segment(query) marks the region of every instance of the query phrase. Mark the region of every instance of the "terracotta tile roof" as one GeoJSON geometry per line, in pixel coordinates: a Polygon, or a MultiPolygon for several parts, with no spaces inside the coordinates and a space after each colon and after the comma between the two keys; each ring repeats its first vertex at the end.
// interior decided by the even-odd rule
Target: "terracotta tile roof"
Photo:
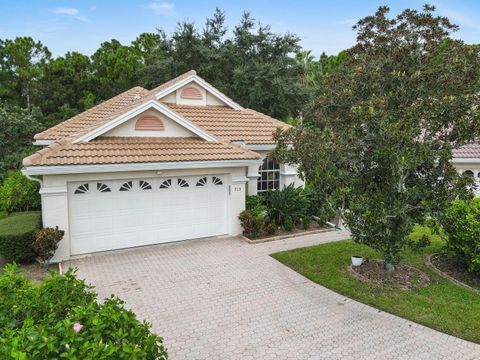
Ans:
{"type": "Polygon", "coordinates": [[[473,144],[468,144],[461,147],[453,150],[453,158],[480,158],[480,143],[471,143],[473,144]]]}
{"type": "Polygon", "coordinates": [[[259,154],[234,144],[223,142],[217,143],[209,142],[199,138],[191,137],[100,137],[88,142],[73,144],[70,138],[56,142],[24,159],[23,164],[27,166],[81,165],[100,164],[162,162],[201,161],[224,160],[242,160],[259,159],[259,154]]]}
{"type": "Polygon", "coordinates": [[[274,144],[272,137],[272,133],[277,127],[288,128],[287,124],[255,111],[250,109],[240,110],[235,110],[230,108],[217,106],[197,106],[165,104],[177,113],[204,129],[207,132],[218,138],[230,141],[242,141],[248,144],[274,144]]]}
{"type": "Polygon", "coordinates": [[[90,109],[71,118],[34,136],[34,140],[59,140],[74,135],[80,136],[100,126],[127,111],[147,101],[155,98],[155,94],[164,89],[169,87],[191,75],[197,74],[192,70],[175,78],[149,91],[141,87],[135,87],[116,96],[95,106],[90,109]]]}

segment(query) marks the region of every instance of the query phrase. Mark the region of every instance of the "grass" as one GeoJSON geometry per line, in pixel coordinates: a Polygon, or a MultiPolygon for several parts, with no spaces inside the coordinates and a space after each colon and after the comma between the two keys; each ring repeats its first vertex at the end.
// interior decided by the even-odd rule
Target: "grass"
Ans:
{"type": "Polygon", "coordinates": [[[0,220],[8,216],[7,212],[3,211],[0,210],[0,220]]]}
{"type": "MultiPolygon", "coordinates": [[[[313,281],[348,297],[377,308],[448,334],[478,343],[480,343],[480,294],[456,285],[437,274],[424,264],[423,258],[426,254],[440,251],[444,245],[440,237],[432,236],[432,244],[421,252],[406,251],[403,261],[422,270],[430,276],[432,283],[425,288],[406,291],[387,287],[370,285],[355,279],[347,271],[352,254],[358,254],[370,258],[379,258],[378,253],[367,247],[348,240],[282,252],[271,256],[313,281]]],[[[411,236],[416,239],[426,233],[430,234],[429,229],[417,226],[411,236]]]]}
{"type": "Polygon", "coordinates": [[[25,212],[15,213],[0,219],[0,235],[13,235],[26,232],[35,230],[38,226],[41,220],[41,211],[31,211],[29,212],[25,212]]]}

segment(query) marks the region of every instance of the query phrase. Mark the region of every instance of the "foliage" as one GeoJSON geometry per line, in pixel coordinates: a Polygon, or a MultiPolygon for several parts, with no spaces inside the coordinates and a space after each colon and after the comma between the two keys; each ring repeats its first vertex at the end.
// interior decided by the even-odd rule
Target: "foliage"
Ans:
{"type": "Polygon", "coordinates": [[[36,210],[40,208],[40,196],[38,192],[38,184],[22,175],[21,171],[13,171],[9,173],[0,187],[0,208],[10,213],[23,211],[36,210]]]}
{"type": "Polygon", "coordinates": [[[277,226],[272,222],[265,222],[263,225],[263,230],[264,230],[266,234],[271,236],[275,234],[277,230],[277,226]]]}
{"type": "Polygon", "coordinates": [[[249,210],[253,211],[257,213],[262,212],[266,210],[265,202],[265,198],[261,195],[248,195],[250,196],[246,196],[246,209],[249,210]]]}
{"type": "Polygon", "coordinates": [[[480,198],[476,198],[470,201],[460,200],[455,201],[447,211],[442,221],[443,228],[447,236],[446,246],[448,250],[452,251],[455,255],[466,260],[468,266],[468,270],[472,272],[480,273],[480,198]]]}
{"type": "Polygon", "coordinates": [[[301,221],[302,227],[305,231],[306,230],[308,229],[311,223],[312,217],[308,215],[304,215],[301,217],[301,221]]]}
{"type": "Polygon", "coordinates": [[[271,191],[267,193],[266,197],[267,213],[272,221],[279,226],[286,227],[291,230],[293,228],[294,224],[300,221],[301,217],[306,214],[309,205],[309,201],[302,188],[300,187],[295,188],[293,183],[280,190],[271,191]]]}
{"type": "Polygon", "coordinates": [[[124,308],[124,302],[113,296],[99,304],[93,291],[83,280],[77,279],[72,268],[63,276],[52,272],[52,278],[36,286],[19,274],[16,265],[8,265],[0,278],[0,358],[5,359],[88,358],[103,359],[167,359],[167,354],[162,344],[163,339],[151,332],[148,324],[137,320],[134,313],[124,308]]]}
{"type": "Polygon", "coordinates": [[[59,230],[58,226],[54,228],[45,228],[38,230],[35,234],[32,244],[32,246],[37,255],[39,260],[43,263],[48,266],[49,261],[54,255],[58,247],[58,244],[62,239],[64,235],[64,230],[59,230]]]}
{"type": "Polygon", "coordinates": [[[25,212],[23,213],[14,214],[0,220],[0,253],[7,261],[24,262],[34,261],[35,257],[35,252],[32,246],[32,242],[35,232],[41,225],[41,214],[38,212],[25,212]]]}
{"type": "Polygon", "coordinates": [[[459,176],[451,162],[452,149],[473,141],[480,135],[480,117],[478,87],[480,72],[480,47],[465,45],[462,41],[451,38],[451,32],[457,29],[447,18],[435,16],[433,7],[425,6],[423,11],[406,10],[394,18],[388,18],[389,7],[380,7],[376,13],[359,21],[355,27],[358,43],[346,52],[344,61],[340,63],[337,69],[324,77],[323,89],[309,111],[310,125],[276,134],[279,146],[276,152],[277,160],[289,163],[297,163],[309,183],[323,195],[323,203],[342,215],[355,241],[366,244],[379,251],[390,268],[400,261],[402,252],[412,243],[406,238],[416,223],[420,223],[427,217],[439,217],[455,197],[469,197],[465,179],[459,176]]]}
{"type": "Polygon", "coordinates": [[[41,128],[39,120],[41,115],[34,109],[33,113],[15,106],[8,105],[4,103],[0,103],[0,144],[3,144],[0,147],[0,181],[4,176],[6,169],[16,169],[20,168],[21,162],[21,158],[28,155],[32,152],[31,147],[31,142],[35,133],[39,132],[41,128]]]}
{"type": "Polygon", "coordinates": [[[265,215],[262,213],[257,213],[250,210],[245,210],[240,213],[239,218],[241,225],[243,229],[243,234],[248,237],[252,238],[256,238],[260,236],[261,231],[264,221],[265,215]]]}
{"type": "Polygon", "coordinates": [[[480,343],[480,299],[478,293],[459,286],[439,275],[425,264],[424,257],[428,254],[441,252],[444,244],[440,237],[431,233],[428,228],[416,226],[409,238],[416,243],[425,234],[433,240],[430,246],[420,252],[406,251],[404,261],[409,265],[416,267],[428,274],[432,281],[427,288],[407,291],[388,287],[367,284],[352,277],[347,269],[351,262],[351,254],[359,254],[366,258],[378,258],[381,254],[366,246],[349,241],[341,241],[283,252],[271,255],[276,259],[313,281],[335,291],[340,294],[376,308],[454,336],[480,343]]]}

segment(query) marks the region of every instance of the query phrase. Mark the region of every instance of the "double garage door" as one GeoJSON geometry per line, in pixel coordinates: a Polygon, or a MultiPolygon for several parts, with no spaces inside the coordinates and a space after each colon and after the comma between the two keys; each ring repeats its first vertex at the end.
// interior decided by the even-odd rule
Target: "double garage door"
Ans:
{"type": "Polygon", "coordinates": [[[145,245],[227,234],[227,187],[224,175],[205,175],[204,176],[149,178],[106,181],[90,181],[69,184],[70,251],[73,255],[145,245]]]}

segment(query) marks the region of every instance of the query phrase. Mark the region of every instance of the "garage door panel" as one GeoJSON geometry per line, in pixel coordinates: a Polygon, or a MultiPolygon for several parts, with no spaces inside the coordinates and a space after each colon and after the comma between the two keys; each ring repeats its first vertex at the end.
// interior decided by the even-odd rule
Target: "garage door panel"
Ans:
{"type": "Polygon", "coordinates": [[[69,198],[71,253],[77,254],[188,239],[226,234],[227,230],[227,189],[224,175],[213,175],[222,180],[223,185],[214,185],[212,175],[190,177],[170,177],[170,188],[159,188],[166,178],[145,179],[143,185],[148,184],[153,189],[143,191],[141,180],[130,180],[102,181],[101,186],[94,182],[88,182],[89,191],[79,194],[74,193],[79,186],[84,186],[85,182],[69,184],[69,198]],[[201,177],[207,177],[206,186],[195,186],[201,177]],[[181,188],[177,179],[182,179],[181,183],[187,182],[189,187],[181,188]],[[107,192],[98,191],[107,187],[111,190],[107,192]],[[129,188],[125,191],[118,191],[123,186],[129,188]]]}

